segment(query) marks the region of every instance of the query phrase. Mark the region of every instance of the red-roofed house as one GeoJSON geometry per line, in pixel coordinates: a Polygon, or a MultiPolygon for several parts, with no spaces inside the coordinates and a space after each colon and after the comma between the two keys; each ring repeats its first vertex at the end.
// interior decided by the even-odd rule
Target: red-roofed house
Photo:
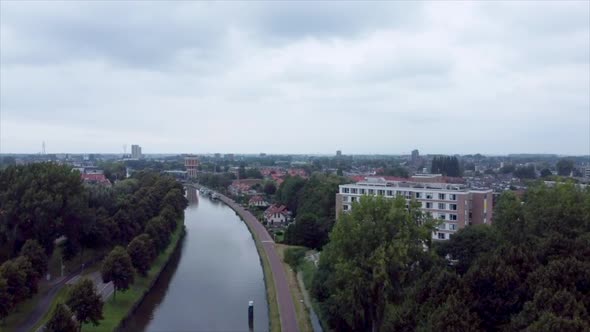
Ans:
{"type": "Polygon", "coordinates": [[[104,174],[81,174],[81,179],[86,183],[91,183],[98,184],[106,186],[111,186],[111,182],[106,178],[104,174]]]}
{"type": "Polygon", "coordinates": [[[266,222],[271,225],[283,225],[289,222],[291,218],[291,212],[283,205],[279,206],[275,205],[271,205],[264,213],[264,217],[266,222]]]}
{"type": "Polygon", "coordinates": [[[264,198],[260,196],[255,196],[249,199],[249,206],[263,207],[267,207],[269,204],[270,203],[266,202],[264,198]]]}

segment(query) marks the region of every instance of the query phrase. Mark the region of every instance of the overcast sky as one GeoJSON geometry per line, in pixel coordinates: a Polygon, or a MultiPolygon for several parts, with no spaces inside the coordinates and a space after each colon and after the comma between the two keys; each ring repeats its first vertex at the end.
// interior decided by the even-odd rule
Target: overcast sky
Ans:
{"type": "Polygon", "coordinates": [[[590,10],[588,1],[462,2],[293,2],[122,2],[116,1],[58,2],[54,1],[14,2],[0,1],[0,59],[1,153],[38,153],[44,140],[48,152],[122,152],[124,144],[140,144],[145,153],[209,152],[244,153],[333,153],[340,148],[345,153],[408,153],[416,147],[423,153],[479,153],[496,154],[526,152],[588,155],[590,151],[590,10]]]}

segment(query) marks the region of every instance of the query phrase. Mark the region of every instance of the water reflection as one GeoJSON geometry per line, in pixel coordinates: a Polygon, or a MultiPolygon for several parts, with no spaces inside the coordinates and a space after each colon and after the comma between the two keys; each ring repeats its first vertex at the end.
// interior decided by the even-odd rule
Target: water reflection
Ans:
{"type": "Polygon", "coordinates": [[[182,248],[175,253],[177,261],[172,261],[149,295],[131,318],[125,329],[131,331],[246,331],[250,330],[248,322],[248,301],[253,300],[255,304],[253,330],[258,331],[268,331],[268,316],[262,268],[252,237],[246,226],[233,211],[221,202],[187,191],[190,203],[185,212],[185,224],[187,232],[182,248]]]}

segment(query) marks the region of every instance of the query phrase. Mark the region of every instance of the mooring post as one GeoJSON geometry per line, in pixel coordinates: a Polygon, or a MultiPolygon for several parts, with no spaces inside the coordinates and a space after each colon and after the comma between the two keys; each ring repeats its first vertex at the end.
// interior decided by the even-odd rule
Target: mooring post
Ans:
{"type": "Polygon", "coordinates": [[[253,328],[253,323],[254,315],[253,317],[254,311],[254,301],[250,300],[248,306],[248,320],[249,328],[252,332],[253,328]]]}

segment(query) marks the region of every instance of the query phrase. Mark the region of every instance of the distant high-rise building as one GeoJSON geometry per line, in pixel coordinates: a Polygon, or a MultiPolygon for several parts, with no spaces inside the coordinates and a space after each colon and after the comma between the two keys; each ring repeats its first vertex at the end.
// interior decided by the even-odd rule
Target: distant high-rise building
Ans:
{"type": "Polygon", "coordinates": [[[215,153],[214,156],[216,158],[221,158],[221,154],[219,153],[215,153]]]}
{"type": "Polygon", "coordinates": [[[132,153],[131,157],[134,159],[141,159],[142,157],[142,150],[141,146],[137,145],[132,145],[132,153]]]}
{"type": "Polygon", "coordinates": [[[185,158],[185,168],[187,172],[187,176],[190,178],[195,178],[197,175],[199,163],[198,158],[195,156],[188,156],[186,157],[185,158]]]}
{"type": "Polygon", "coordinates": [[[336,157],[341,157],[342,155],[342,154],[341,150],[337,150],[336,153],[336,157]]]}
{"type": "Polygon", "coordinates": [[[585,168],[585,172],[584,174],[586,178],[590,178],[590,166],[588,166],[585,168]]]}
{"type": "Polygon", "coordinates": [[[225,154],[224,157],[224,159],[232,161],[234,160],[234,154],[225,154]]]}
{"type": "Polygon", "coordinates": [[[412,164],[417,164],[419,161],[420,156],[419,154],[419,150],[416,149],[411,152],[411,160],[412,164]]]}

